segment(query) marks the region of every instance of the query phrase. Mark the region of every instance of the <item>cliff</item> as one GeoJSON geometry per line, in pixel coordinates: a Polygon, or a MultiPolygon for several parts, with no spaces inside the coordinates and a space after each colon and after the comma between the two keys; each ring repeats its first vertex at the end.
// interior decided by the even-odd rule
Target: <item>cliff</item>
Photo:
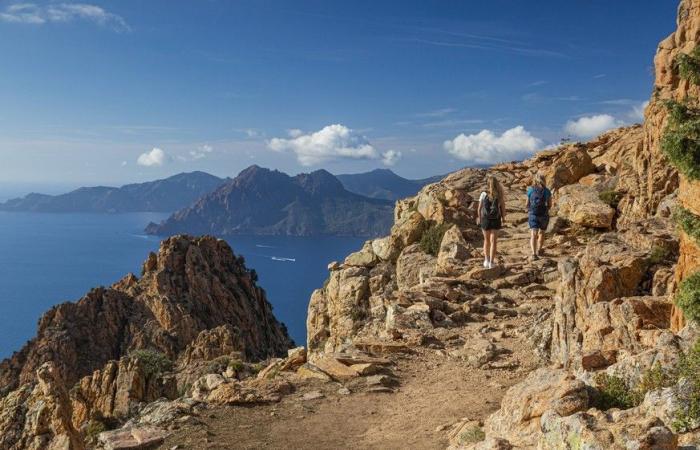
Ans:
{"type": "Polygon", "coordinates": [[[291,177],[281,172],[253,166],[240,173],[237,177],[191,205],[175,213],[163,223],[149,225],[146,231],[151,234],[166,235],[183,232],[192,233],[209,233],[217,235],[248,234],[308,236],[316,235],[375,236],[386,232],[391,223],[391,203],[384,200],[366,198],[345,190],[337,178],[323,170],[291,177]]]}
{"type": "Polygon", "coordinates": [[[94,289],[77,302],[58,305],[43,315],[39,323],[37,335],[18,352],[0,364],[0,448],[41,448],[66,442],[74,442],[68,448],[78,448],[82,439],[78,430],[91,419],[120,420],[128,418],[142,402],[151,402],[161,397],[175,398],[196,366],[198,361],[206,361],[227,355],[242,361],[257,361],[285,353],[291,345],[285,326],[276,320],[263,290],[256,285],[254,277],[224,241],[208,237],[177,236],[162,242],[158,253],[153,253],[146,259],[140,279],[131,274],[110,287],[94,289]],[[37,423],[22,418],[38,414],[37,423]],[[177,375],[165,375],[172,369],[177,375]]]}

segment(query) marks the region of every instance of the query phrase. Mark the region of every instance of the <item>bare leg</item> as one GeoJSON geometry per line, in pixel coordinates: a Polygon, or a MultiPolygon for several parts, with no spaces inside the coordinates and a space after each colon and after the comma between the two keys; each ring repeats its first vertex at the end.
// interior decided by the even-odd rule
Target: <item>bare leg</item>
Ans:
{"type": "Polygon", "coordinates": [[[531,229],[530,246],[532,255],[536,255],[537,253],[537,236],[538,230],[536,229],[531,229]]]}
{"type": "Polygon", "coordinates": [[[490,233],[490,260],[492,263],[496,261],[495,260],[497,252],[497,232],[496,230],[492,230],[488,233],[490,233]]]}
{"type": "Polygon", "coordinates": [[[489,231],[481,229],[484,237],[483,250],[484,258],[487,262],[489,259],[489,231]]]}
{"type": "Polygon", "coordinates": [[[538,235],[537,252],[538,256],[540,254],[544,243],[544,230],[538,230],[538,235]]]}

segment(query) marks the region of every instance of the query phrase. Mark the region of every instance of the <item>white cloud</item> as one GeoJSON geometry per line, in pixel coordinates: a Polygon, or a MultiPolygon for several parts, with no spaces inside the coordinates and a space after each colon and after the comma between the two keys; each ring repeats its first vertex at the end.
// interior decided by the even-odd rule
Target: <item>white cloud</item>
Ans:
{"type": "Polygon", "coordinates": [[[153,148],[150,152],[144,153],[139,156],[137,160],[137,164],[142,166],[149,167],[161,166],[170,161],[170,157],[162,150],[159,148],[153,148]]]}
{"type": "Polygon", "coordinates": [[[384,165],[389,166],[394,166],[403,156],[401,151],[391,150],[383,153],[382,156],[382,161],[384,165]]]}
{"type": "Polygon", "coordinates": [[[122,161],[121,164],[122,167],[124,167],[128,165],[127,161],[122,161]]]}
{"type": "Polygon", "coordinates": [[[460,159],[469,161],[473,163],[484,164],[520,159],[533,153],[542,145],[542,141],[531,134],[522,126],[518,126],[504,132],[499,136],[489,130],[483,130],[477,134],[467,135],[462,133],[453,139],[444,142],[444,148],[451,154],[460,159]]]}
{"type": "Polygon", "coordinates": [[[213,147],[207,144],[199,146],[196,150],[193,150],[189,151],[189,154],[192,160],[198,160],[204,158],[209,154],[213,152],[213,147]]]}
{"type": "Polygon", "coordinates": [[[646,101],[635,105],[634,105],[628,115],[633,121],[640,122],[644,121],[644,112],[650,101],[646,101]]]}
{"type": "Polygon", "coordinates": [[[326,161],[341,159],[377,159],[381,156],[371,144],[368,139],[354,130],[339,124],[327,126],[316,132],[309,134],[299,134],[298,129],[290,133],[290,139],[276,138],[271,139],[268,143],[269,148],[276,151],[291,151],[295,153],[300,164],[310,166],[322,163],[326,161]]]}
{"type": "Polygon", "coordinates": [[[566,123],[565,127],[565,131],[570,134],[580,138],[591,138],[611,129],[624,125],[624,122],[621,121],[608,114],[601,114],[586,117],[582,117],[576,120],[571,120],[566,123]]]}
{"type": "Polygon", "coordinates": [[[15,3],[8,6],[0,12],[0,21],[25,24],[40,25],[48,23],[66,23],[81,20],[91,22],[121,32],[130,31],[130,27],[121,16],[111,13],[99,6],[81,3],[62,3],[43,5],[32,3],[15,3]]]}

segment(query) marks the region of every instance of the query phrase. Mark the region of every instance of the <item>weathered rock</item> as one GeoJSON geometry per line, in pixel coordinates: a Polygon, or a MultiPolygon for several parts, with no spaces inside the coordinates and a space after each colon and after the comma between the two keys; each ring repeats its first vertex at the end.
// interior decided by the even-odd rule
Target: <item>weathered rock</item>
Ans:
{"type": "Polygon", "coordinates": [[[556,189],[566,185],[570,185],[576,182],[583,177],[593,172],[595,168],[585,146],[575,144],[564,148],[556,156],[551,164],[550,168],[545,174],[547,186],[556,189]]]}
{"type": "Polygon", "coordinates": [[[558,214],[562,217],[573,223],[588,227],[594,228],[607,229],[611,228],[615,212],[609,205],[605,203],[598,197],[598,193],[595,189],[581,185],[569,185],[561,188],[559,192],[557,201],[558,207],[558,214]]]}
{"type": "Polygon", "coordinates": [[[388,261],[394,261],[398,256],[402,248],[401,245],[401,238],[391,235],[383,238],[375,239],[372,243],[372,249],[375,255],[377,255],[381,260],[388,261]]]}
{"type": "Polygon", "coordinates": [[[404,290],[420,284],[420,276],[421,270],[426,268],[431,270],[435,268],[436,258],[428,254],[423,252],[418,244],[408,246],[404,249],[397,260],[396,269],[396,281],[399,289],[404,290]]]}
{"type": "Polygon", "coordinates": [[[440,247],[437,259],[437,271],[443,274],[448,274],[457,275],[466,271],[466,260],[472,256],[473,251],[471,247],[464,238],[461,231],[457,226],[452,226],[444,235],[440,247]]]}
{"type": "Polygon", "coordinates": [[[514,445],[526,448],[535,448],[540,437],[541,419],[544,413],[551,410],[562,416],[567,416],[587,409],[589,402],[588,392],[584,383],[570,375],[566,371],[541,368],[531,373],[524,381],[508,390],[501,403],[501,409],[490,416],[485,423],[485,429],[487,436],[504,438],[514,445]]]}
{"type": "Polygon", "coordinates": [[[142,426],[140,427],[133,427],[100,433],[98,440],[105,450],[140,450],[153,448],[162,443],[169,434],[167,431],[153,426],[142,426]]]}
{"type": "Polygon", "coordinates": [[[320,380],[326,382],[331,381],[331,377],[330,377],[323,371],[312,364],[306,363],[300,367],[297,371],[297,375],[303,379],[315,379],[320,380]]]}
{"type": "Polygon", "coordinates": [[[345,259],[344,264],[346,266],[373,267],[379,262],[378,256],[374,253],[372,241],[367,241],[363,246],[363,248],[359,251],[351,254],[345,259]]]}
{"type": "Polygon", "coordinates": [[[359,376],[359,373],[352,368],[340,362],[330,355],[321,355],[313,360],[314,365],[333,379],[337,381],[347,381],[359,376]]]}

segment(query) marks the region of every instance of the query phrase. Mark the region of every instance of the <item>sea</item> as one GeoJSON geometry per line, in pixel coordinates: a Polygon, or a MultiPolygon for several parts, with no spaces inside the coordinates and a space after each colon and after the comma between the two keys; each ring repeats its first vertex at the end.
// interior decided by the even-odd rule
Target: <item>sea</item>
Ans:
{"type": "MultiPolygon", "coordinates": [[[[130,272],[138,275],[142,264],[149,252],[158,249],[160,238],[143,234],[143,229],[150,222],[157,222],[166,218],[168,214],[150,213],[106,214],[57,214],[0,212],[0,359],[8,357],[36,334],[36,327],[41,314],[54,305],[67,301],[77,301],[93,287],[110,285],[130,272]]],[[[327,267],[329,262],[342,259],[348,254],[359,249],[364,240],[360,238],[333,237],[236,236],[226,238],[236,254],[243,255],[249,268],[255,269],[259,277],[259,285],[264,288],[277,318],[287,325],[290,335],[298,345],[305,345],[307,303],[313,290],[322,286],[328,274],[327,267]]]]}

